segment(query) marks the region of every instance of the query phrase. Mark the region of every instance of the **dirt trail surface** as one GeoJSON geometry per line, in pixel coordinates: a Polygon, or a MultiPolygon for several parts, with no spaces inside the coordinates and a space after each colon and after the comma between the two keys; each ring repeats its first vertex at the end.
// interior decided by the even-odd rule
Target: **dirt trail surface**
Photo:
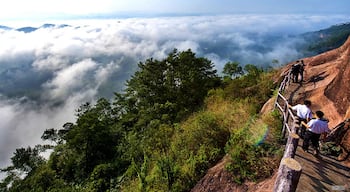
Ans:
{"type": "MultiPolygon", "coordinates": [[[[310,58],[303,58],[305,65],[304,82],[300,83],[291,83],[286,89],[284,96],[288,99],[290,104],[294,105],[302,102],[306,99],[311,100],[312,104],[311,109],[314,111],[320,110],[324,112],[326,117],[329,121],[329,127],[333,128],[346,119],[350,117],[350,36],[347,41],[341,47],[310,58]]],[[[317,192],[340,191],[350,191],[350,155],[343,161],[338,161],[336,157],[327,156],[322,154],[318,157],[312,156],[312,150],[305,152],[301,149],[302,139],[300,139],[295,158],[302,165],[302,173],[297,188],[297,192],[317,192]]],[[[235,191],[239,192],[243,191],[254,192],[272,192],[274,184],[277,170],[270,178],[258,183],[249,182],[239,185],[233,182],[230,174],[224,168],[227,157],[210,169],[191,191],[194,192],[206,192],[210,191],[215,192],[231,192],[235,191]]],[[[341,138],[337,138],[344,151],[350,152],[350,128],[341,138]]],[[[261,111],[272,111],[274,100],[269,100],[261,111]]],[[[287,74],[294,62],[288,64],[281,70],[281,74],[287,74]]]]}

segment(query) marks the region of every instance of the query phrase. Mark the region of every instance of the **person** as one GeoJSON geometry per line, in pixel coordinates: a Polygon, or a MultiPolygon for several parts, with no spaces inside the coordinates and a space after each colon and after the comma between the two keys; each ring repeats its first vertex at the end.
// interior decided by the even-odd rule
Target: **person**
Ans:
{"type": "Polygon", "coordinates": [[[300,82],[302,83],[303,82],[303,78],[305,77],[303,77],[304,71],[304,67],[307,65],[305,65],[303,60],[301,60],[300,65],[299,74],[300,72],[300,82]]]}
{"type": "Polygon", "coordinates": [[[306,122],[305,123],[309,122],[312,118],[312,110],[310,109],[311,105],[312,104],[310,100],[304,100],[304,104],[298,104],[294,106],[289,105],[289,109],[290,108],[294,111],[296,111],[297,120],[298,120],[297,124],[299,125],[299,136],[304,139],[306,127],[304,126],[303,126],[302,122],[306,122]]]}
{"type": "Polygon", "coordinates": [[[292,65],[291,71],[292,77],[292,82],[297,83],[298,83],[298,78],[300,71],[300,66],[301,66],[299,62],[300,61],[296,61],[296,63],[292,65]]]}
{"type": "Polygon", "coordinates": [[[302,147],[305,152],[309,151],[308,150],[310,140],[314,150],[314,154],[315,156],[319,155],[319,141],[321,134],[329,133],[330,131],[329,127],[328,126],[328,120],[324,119],[324,113],[321,111],[316,111],[315,115],[316,117],[315,119],[311,119],[308,123],[302,122],[302,123],[307,129],[303,143],[302,147]]]}

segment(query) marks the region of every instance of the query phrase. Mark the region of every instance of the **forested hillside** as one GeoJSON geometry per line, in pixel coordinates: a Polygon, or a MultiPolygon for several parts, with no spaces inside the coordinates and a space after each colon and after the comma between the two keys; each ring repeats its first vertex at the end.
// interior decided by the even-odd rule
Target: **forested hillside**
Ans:
{"type": "MultiPolygon", "coordinates": [[[[322,53],[339,47],[344,44],[350,34],[350,23],[342,23],[344,24],[340,24],[332,26],[326,29],[324,29],[317,31],[305,33],[301,35],[306,41],[306,42],[303,48],[306,52],[311,52],[313,56],[314,55],[322,53]]],[[[311,55],[307,55],[305,56],[309,56],[311,55]]]]}
{"type": "Polygon", "coordinates": [[[7,177],[2,181],[0,187],[0,191],[125,191],[189,191],[211,166],[226,154],[230,156],[232,162],[228,168],[235,175],[234,179],[238,184],[246,180],[256,180],[269,176],[277,165],[269,162],[279,162],[280,152],[278,130],[281,126],[276,114],[259,116],[258,112],[263,104],[272,96],[274,87],[273,80],[274,72],[264,70],[248,63],[243,67],[234,62],[227,63],[224,70],[225,78],[219,77],[210,60],[195,55],[191,50],[179,52],[175,50],[162,60],[149,59],[138,64],[139,69],[126,84],[126,89],[121,93],[116,93],[114,99],[110,101],[101,97],[95,104],[85,103],[76,111],[77,121],[72,123],[68,122],[61,128],[46,129],[41,138],[51,144],[17,149],[11,159],[12,165],[1,170],[7,173],[7,177]],[[50,148],[52,152],[48,159],[43,158],[40,154],[50,148]]]}

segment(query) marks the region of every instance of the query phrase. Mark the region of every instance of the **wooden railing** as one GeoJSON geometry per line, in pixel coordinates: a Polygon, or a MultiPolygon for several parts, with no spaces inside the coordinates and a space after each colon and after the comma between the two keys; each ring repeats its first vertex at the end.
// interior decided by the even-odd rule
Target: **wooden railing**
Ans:
{"type": "Polygon", "coordinates": [[[291,81],[291,73],[289,72],[284,76],[283,81],[282,81],[278,90],[277,97],[275,103],[275,110],[276,108],[281,112],[283,119],[282,136],[285,137],[286,135],[286,129],[290,135],[290,133],[295,133],[295,130],[292,129],[291,125],[294,125],[294,123],[296,120],[296,118],[293,113],[289,108],[289,104],[287,99],[283,96],[283,93],[288,86],[290,85],[291,81]]]}
{"type": "Polygon", "coordinates": [[[296,133],[296,128],[297,130],[296,124],[297,120],[295,116],[291,110],[290,110],[288,101],[283,95],[283,93],[288,86],[290,85],[291,81],[291,72],[289,71],[284,77],[282,81],[278,90],[277,97],[275,103],[275,109],[277,108],[280,112],[283,119],[282,136],[284,140],[286,137],[286,133],[288,130],[288,137],[283,157],[280,163],[274,187],[274,192],[293,192],[296,190],[299,179],[302,171],[301,166],[294,158],[297,147],[299,141],[299,137],[296,133]]]}

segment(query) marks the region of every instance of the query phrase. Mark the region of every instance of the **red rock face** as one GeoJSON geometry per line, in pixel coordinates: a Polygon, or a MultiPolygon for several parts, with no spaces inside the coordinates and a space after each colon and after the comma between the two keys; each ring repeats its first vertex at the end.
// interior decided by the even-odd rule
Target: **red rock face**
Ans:
{"type": "MultiPolygon", "coordinates": [[[[313,111],[320,110],[324,112],[329,121],[330,128],[334,127],[348,118],[350,118],[350,36],[345,43],[341,47],[309,58],[303,58],[304,62],[306,65],[304,75],[305,81],[302,86],[302,92],[298,93],[299,97],[293,98],[296,103],[300,103],[306,98],[312,101],[313,105],[311,107],[313,111]]],[[[344,148],[344,153],[350,151],[350,133],[345,133],[341,139],[341,143],[344,148]]],[[[281,69],[286,74],[294,62],[281,69]]],[[[347,163],[350,167],[350,158],[347,156],[347,163]]],[[[345,157],[345,154],[341,155],[345,157]]]]}
{"type": "MultiPolygon", "coordinates": [[[[348,118],[350,118],[350,36],[347,41],[339,48],[304,60],[309,63],[308,69],[309,73],[308,76],[316,76],[321,74],[324,79],[317,82],[315,82],[316,86],[308,88],[310,97],[315,99],[313,100],[318,103],[319,109],[325,112],[330,120],[330,126],[333,127],[348,118]]],[[[343,149],[343,153],[340,158],[341,159],[345,158],[350,150],[350,129],[344,135],[340,143],[343,149]]],[[[350,160],[347,156],[347,164],[350,165],[350,160]]],[[[349,126],[349,122],[348,124],[345,126],[349,126]]]]}
{"type": "Polygon", "coordinates": [[[350,104],[350,57],[349,59],[350,51],[350,39],[349,37],[345,44],[340,48],[312,57],[303,59],[307,65],[306,68],[306,77],[309,83],[305,83],[305,91],[312,101],[317,104],[314,108],[325,112],[330,121],[330,126],[334,127],[345,119],[345,115],[350,104]]]}
{"type": "MultiPolygon", "coordinates": [[[[305,83],[303,83],[303,93],[298,94],[303,95],[295,101],[300,103],[303,99],[307,98],[311,100],[313,104],[312,109],[313,111],[320,110],[324,112],[329,121],[330,128],[334,127],[346,119],[350,118],[350,36],[345,43],[340,47],[313,57],[303,59],[306,65],[305,70],[305,83]]],[[[345,158],[347,155],[346,164],[350,166],[350,158],[346,153],[350,152],[350,130],[345,133],[340,142],[344,152],[340,158],[345,158]]],[[[282,70],[287,71],[290,69],[291,63],[282,70]]]]}
{"type": "MultiPolygon", "coordinates": [[[[349,121],[345,124],[344,129],[347,129],[347,132],[346,132],[341,140],[340,145],[342,150],[342,154],[338,157],[338,160],[345,160],[345,162],[346,166],[350,167],[350,121],[349,121]]],[[[350,119],[350,115],[345,117],[348,119],[350,119]]]]}
{"type": "Polygon", "coordinates": [[[334,79],[327,87],[325,91],[325,95],[332,101],[333,101],[338,111],[343,117],[346,113],[350,103],[350,37],[345,44],[341,47],[329,53],[336,56],[331,56],[336,58],[334,64],[338,71],[337,75],[334,79]]]}

